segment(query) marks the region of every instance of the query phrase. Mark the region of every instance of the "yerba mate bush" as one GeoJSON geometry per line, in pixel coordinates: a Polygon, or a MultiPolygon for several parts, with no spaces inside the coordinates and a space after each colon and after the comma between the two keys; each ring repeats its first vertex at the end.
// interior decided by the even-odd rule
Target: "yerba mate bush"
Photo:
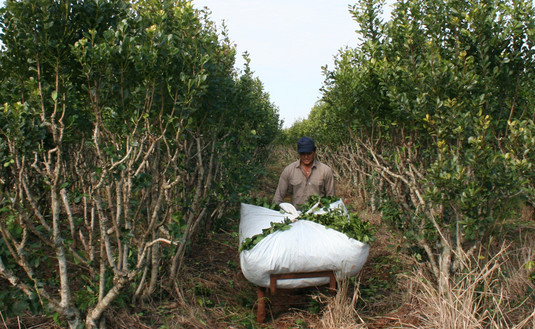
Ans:
{"type": "Polygon", "coordinates": [[[502,238],[505,225],[516,219],[524,204],[533,202],[533,159],[531,150],[535,104],[535,15],[532,1],[428,1],[412,0],[396,3],[390,21],[381,21],[382,1],[359,1],[351,11],[359,26],[360,44],[339,52],[334,70],[325,72],[326,80],[322,101],[312,111],[309,118],[298,125],[299,132],[316,138],[319,144],[329,145],[330,152],[321,152],[325,162],[330,164],[345,180],[350,181],[371,206],[382,211],[384,220],[406,237],[406,249],[422,259],[446,296],[451,282],[458,273],[468,270],[458,257],[464,254],[471,256],[493,237],[502,238]]]}
{"type": "Polygon", "coordinates": [[[190,2],[174,0],[154,1],[7,1],[0,13],[1,42],[0,65],[0,180],[0,231],[1,235],[0,274],[2,280],[25,294],[33,305],[37,305],[71,328],[104,326],[102,314],[115,303],[126,305],[150,298],[157,291],[175,295],[181,283],[180,271],[190,242],[217,224],[224,212],[250,188],[263,162],[262,154],[279,129],[278,113],[247,66],[241,76],[234,70],[235,50],[223,33],[219,34],[205,12],[195,10],[190,2]]]}

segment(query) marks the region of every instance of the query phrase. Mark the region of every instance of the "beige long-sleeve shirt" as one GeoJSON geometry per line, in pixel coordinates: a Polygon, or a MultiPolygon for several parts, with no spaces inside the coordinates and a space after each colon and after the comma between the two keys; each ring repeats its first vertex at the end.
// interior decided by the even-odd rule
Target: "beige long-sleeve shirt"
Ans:
{"type": "Polygon", "coordinates": [[[335,180],[332,169],[328,166],[316,160],[315,159],[308,180],[298,159],[286,167],[281,174],[276,192],[273,201],[276,205],[282,202],[289,191],[292,195],[291,202],[294,206],[305,203],[310,195],[328,196],[332,196],[336,195],[335,180]]]}

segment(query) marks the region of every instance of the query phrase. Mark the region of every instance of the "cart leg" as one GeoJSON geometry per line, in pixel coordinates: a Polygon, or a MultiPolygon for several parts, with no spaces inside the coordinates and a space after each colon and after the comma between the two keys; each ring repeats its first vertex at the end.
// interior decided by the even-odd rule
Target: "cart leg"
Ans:
{"type": "Polygon", "coordinates": [[[329,288],[331,295],[336,295],[337,287],[337,283],[336,278],[334,272],[331,271],[329,274],[330,281],[329,286],[329,288]]]}
{"type": "Polygon", "coordinates": [[[262,287],[257,287],[257,322],[262,323],[265,321],[266,313],[266,292],[264,288],[262,287]]]}

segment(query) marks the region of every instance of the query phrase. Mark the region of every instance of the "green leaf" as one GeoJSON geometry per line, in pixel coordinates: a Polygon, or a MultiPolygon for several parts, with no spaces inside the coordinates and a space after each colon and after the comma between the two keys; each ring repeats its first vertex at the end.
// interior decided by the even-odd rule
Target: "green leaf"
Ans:
{"type": "Polygon", "coordinates": [[[259,235],[255,237],[253,241],[254,246],[255,245],[259,243],[259,242],[265,238],[265,236],[259,235]]]}

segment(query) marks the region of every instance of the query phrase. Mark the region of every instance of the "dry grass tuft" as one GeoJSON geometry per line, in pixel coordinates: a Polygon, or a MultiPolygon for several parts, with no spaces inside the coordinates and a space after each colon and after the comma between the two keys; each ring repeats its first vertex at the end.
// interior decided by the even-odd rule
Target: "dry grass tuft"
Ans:
{"type": "Polygon", "coordinates": [[[458,256],[462,263],[465,270],[455,276],[449,284],[449,289],[444,293],[440,293],[436,284],[425,275],[421,268],[414,271],[411,279],[418,287],[415,298],[418,302],[419,313],[422,320],[422,328],[467,328],[509,328],[513,329],[530,328],[535,328],[535,317],[533,293],[535,286],[529,277],[529,272],[525,265],[532,261],[535,244],[531,241],[526,241],[522,247],[514,250],[506,244],[502,244],[491,258],[484,255],[493,255],[492,249],[473,258],[463,254],[458,256]]]}
{"type": "Polygon", "coordinates": [[[333,296],[320,295],[319,298],[326,304],[317,325],[313,328],[322,329],[330,329],[334,328],[345,329],[349,329],[368,328],[364,322],[360,317],[356,309],[356,305],[359,298],[359,294],[358,283],[353,284],[348,280],[344,280],[338,283],[338,288],[336,294],[333,296]]]}

